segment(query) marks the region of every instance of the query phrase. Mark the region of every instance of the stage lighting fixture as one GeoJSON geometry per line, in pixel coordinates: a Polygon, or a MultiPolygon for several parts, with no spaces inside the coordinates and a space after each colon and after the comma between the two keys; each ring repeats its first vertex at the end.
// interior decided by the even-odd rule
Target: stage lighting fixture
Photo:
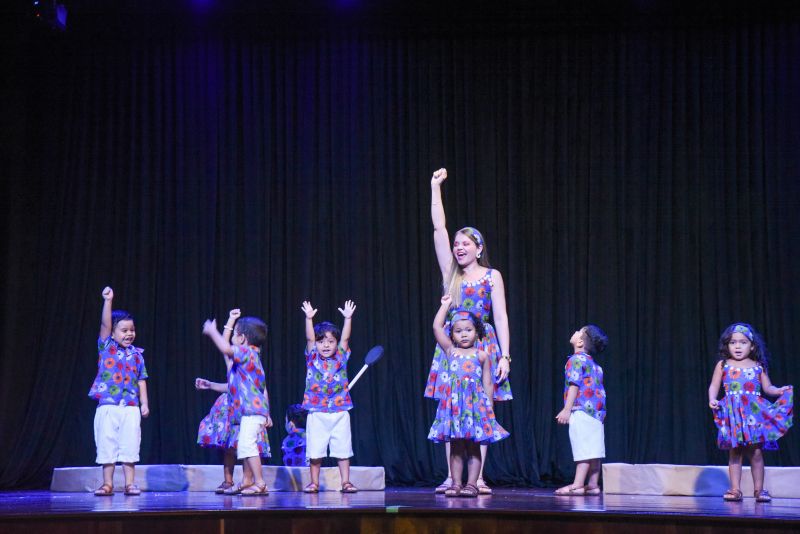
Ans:
{"type": "Polygon", "coordinates": [[[67,15],[67,9],[65,5],[55,0],[32,0],[33,14],[37,20],[55,30],[63,31],[66,29],[67,15]]]}

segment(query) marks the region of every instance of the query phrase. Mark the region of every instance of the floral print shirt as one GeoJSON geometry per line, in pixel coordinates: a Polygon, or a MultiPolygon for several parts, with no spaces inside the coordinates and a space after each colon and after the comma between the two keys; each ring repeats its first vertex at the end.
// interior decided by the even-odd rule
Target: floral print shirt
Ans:
{"type": "Polygon", "coordinates": [[[96,377],[89,391],[88,396],[97,400],[100,405],[139,406],[139,387],[138,382],[148,378],[143,355],[143,349],[131,345],[126,348],[121,347],[110,335],[107,339],[98,338],[98,369],[96,377]]]}
{"type": "Polygon", "coordinates": [[[348,387],[347,363],[352,352],[339,346],[335,356],[327,359],[322,359],[315,347],[305,352],[307,369],[306,380],[306,386],[302,407],[310,412],[325,412],[332,413],[350,410],[353,406],[348,387]]]}
{"type": "Polygon", "coordinates": [[[603,383],[603,369],[595,363],[591,356],[585,353],[577,353],[568,358],[565,368],[565,383],[563,396],[566,401],[570,385],[577,386],[579,391],[572,409],[574,411],[583,411],[603,423],[606,415],[606,395],[603,383]]]}
{"type": "Polygon", "coordinates": [[[269,405],[266,390],[266,384],[265,373],[260,358],[260,350],[254,346],[234,346],[234,353],[231,357],[233,364],[228,373],[228,388],[236,418],[243,416],[259,415],[269,417],[269,405]]]}

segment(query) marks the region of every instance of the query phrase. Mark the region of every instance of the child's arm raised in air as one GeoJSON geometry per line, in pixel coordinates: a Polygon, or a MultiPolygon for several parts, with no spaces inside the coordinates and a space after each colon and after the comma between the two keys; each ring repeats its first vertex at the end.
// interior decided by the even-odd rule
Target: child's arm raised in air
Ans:
{"type": "Polygon", "coordinates": [[[203,327],[203,333],[209,337],[223,355],[232,356],[234,353],[234,347],[218,332],[216,324],[216,319],[212,320],[205,320],[203,327]]]}
{"type": "Polygon", "coordinates": [[[715,367],[710,385],[708,391],[708,404],[711,409],[717,409],[719,405],[718,398],[719,390],[721,386],[723,369],[723,362],[721,359],[715,367]]]}
{"type": "Polygon", "coordinates": [[[572,409],[572,408],[577,397],[579,391],[578,387],[574,385],[570,385],[564,405],[563,409],[556,415],[556,419],[559,424],[568,424],[572,409]]]}
{"type": "MultiPolygon", "coordinates": [[[[228,320],[223,328],[223,337],[229,344],[233,332],[235,323],[241,315],[240,309],[233,309],[229,311],[229,316],[228,320]]],[[[223,353],[226,365],[226,371],[230,371],[233,363],[232,359],[226,354],[223,353]]]]}
{"type": "Polygon", "coordinates": [[[314,347],[316,338],[314,331],[313,318],[317,312],[313,307],[309,301],[304,301],[301,307],[301,311],[305,314],[305,329],[307,341],[307,351],[311,351],[314,347]]]}
{"type": "Polygon", "coordinates": [[[112,302],[114,294],[112,288],[106,286],[101,293],[104,300],[103,308],[101,314],[101,323],[99,333],[99,338],[103,340],[107,339],[112,334],[112,302]]]}
{"type": "Polygon", "coordinates": [[[195,380],[195,388],[198,390],[211,390],[220,393],[228,393],[228,387],[227,383],[222,383],[212,382],[206,379],[197,377],[195,380]]]}
{"type": "Polygon", "coordinates": [[[763,371],[761,375],[761,382],[762,388],[765,394],[772,396],[778,396],[782,394],[786,391],[792,387],[790,386],[786,386],[778,387],[773,385],[770,380],[766,371],[763,371]]]}
{"type": "Polygon", "coordinates": [[[433,326],[434,335],[437,342],[447,355],[448,354],[453,347],[453,343],[446,333],[444,327],[447,314],[450,308],[451,298],[449,295],[444,295],[441,299],[441,305],[434,319],[433,326]]]}
{"type": "Polygon", "coordinates": [[[446,227],[446,219],[442,201],[441,190],[441,185],[447,177],[447,173],[446,169],[442,168],[433,173],[431,180],[431,215],[434,228],[434,245],[437,258],[443,281],[447,275],[453,258],[451,245],[446,227]]]}
{"type": "Polygon", "coordinates": [[[349,340],[352,328],[352,316],[356,308],[356,307],[352,300],[347,300],[344,305],[344,309],[338,307],[338,309],[343,316],[344,320],[340,341],[340,345],[346,352],[349,348],[349,340]]]}

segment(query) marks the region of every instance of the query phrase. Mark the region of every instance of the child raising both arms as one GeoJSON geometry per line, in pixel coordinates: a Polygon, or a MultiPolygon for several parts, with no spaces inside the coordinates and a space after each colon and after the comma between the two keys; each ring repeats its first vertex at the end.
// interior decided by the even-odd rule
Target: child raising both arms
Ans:
{"type": "Polygon", "coordinates": [[[497,423],[493,410],[492,394],[494,387],[491,356],[475,345],[482,336],[483,323],[469,310],[455,310],[451,315],[449,336],[445,329],[445,325],[452,300],[450,295],[444,295],[434,321],[433,327],[435,338],[446,356],[444,368],[440,370],[440,378],[444,388],[428,438],[436,443],[450,442],[449,465],[453,483],[443,493],[448,497],[478,497],[478,480],[481,469],[481,445],[496,442],[508,437],[509,433],[497,423]],[[462,481],[465,456],[467,461],[467,483],[462,488],[462,481]]]}
{"type": "MultiPolygon", "coordinates": [[[[213,382],[203,378],[195,378],[195,387],[199,390],[210,390],[220,393],[209,413],[199,424],[197,443],[204,448],[216,448],[223,451],[223,463],[224,481],[214,490],[218,494],[236,494],[238,490],[233,481],[234,468],[237,460],[237,446],[239,437],[241,413],[235,410],[233,401],[228,391],[228,384],[213,382]]],[[[226,341],[230,342],[235,322],[241,315],[240,309],[234,309],[229,312],[229,318],[223,329],[223,337],[226,341]]],[[[257,448],[261,457],[270,457],[270,450],[265,426],[257,437],[257,448]]],[[[228,373],[234,363],[228,355],[223,353],[228,373]]]]}
{"type": "Polygon", "coordinates": [[[203,326],[203,333],[210,337],[221,353],[232,361],[228,374],[227,388],[234,411],[233,417],[240,421],[239,435],[237,445],[237,458],[243,460],[243,482],[236,490],[225,490],[226,494],[238,493],[244,496],[269,494],[263,478],[258,441],[264,430],[272,426],[269,411],[269,402],[264,371],[260,358],[261,347],[266,340],[267,326],[262,320],[255,317],[240,317],[233,328],[226,324],[225,331],[232,330],[232,344],[218,331],[215,320],[206,320],[203,326]]]}
{"type": "Polygon", "coordinates": [[[771,496],[764,488],[764,462],[762,449],[777,449],[776,441],[792,426],[793,388],[789,386],[777,387],[772,384],[767,373],[767,349],[762,337],[747,323],[734,323],[725,329],[720,338],[718,351],[719,361],[715,367],[708,391],[709,407],[713,410],[715,423],[718,429],[717,443],[719,448],[729,451],[729,474],[731,488],[722,496],[725,501],[742,501],[741,480],[743,455],[749,458],[753,480],[754,496],[757,502],[771,502],[771,496]],[[762,397],[762,393],[772,396],[780,396],[775,403],[770,403],[762,397]],[[724,388],[724,397],[718,401],[720,387],[724,388]]]}
{"type": "Polygon", "coordinates": [[[314,325],[313,318],[317,312],[308,300],[303,302],[301,309],[305,315],[305,328],[307,340],[305,355],[307,368],[305,393],[302,408],[309,411],[306,421],[306,456],[309,460],[311,481],[303,490],[307,493],[318,493],[320,488],[319,480],[322,458],[326,457],[330,447],[330,456],[337,458],[342,484],[340,492],[353,494],[359,490],[350,482],[350,459],[353,455],[349,411],[353,406],[348,387],[347,363],[351,354],[349,343],[352,326],[352,316],[357,306],[349,299],[339,311],[345,317],[341,332],[333,323],[325,322],[314,325]]]}
{"type": "Polygon", "coordinates": [[[125,481],[125,495],[138,495],[142,492],[135,484],[135,463],[139,461],[141,437],[140,419],[149,415],[146,381],[148,377],[143,356],[143,349],[133,346],[136,334],[133,316],[123,310],[112,310],[113,290],[107,286],[102,292],[104,303],[102,311],[98,343],[98,372],[89,392],[89,397],[96,399],[98,403],[94,420],[94,430],[97,453],[96,462],[102,465],[103,485],[93,493],[98,496],[113,496],[113,476],[116,462],[122,462],[125,481]]]}
{"type": "Polygon", "coordinates": [[[606,348],[609,339],[597,325],[588,325],[573,333],[570,339],[573,349],[573,355],[569,357],[565,367],[564,408],[555,416],[558,424],[569,424],[569,434],[573,458],[576,463],[576,471],[573,483],[556,490],[555,495],[598,495],[602,492],[599,487],[599,477],[602,460],[605,456],[604,433],[604,421],[606,413],[606,394],[603,383],[603,369],[592,359],[606,348]]]}

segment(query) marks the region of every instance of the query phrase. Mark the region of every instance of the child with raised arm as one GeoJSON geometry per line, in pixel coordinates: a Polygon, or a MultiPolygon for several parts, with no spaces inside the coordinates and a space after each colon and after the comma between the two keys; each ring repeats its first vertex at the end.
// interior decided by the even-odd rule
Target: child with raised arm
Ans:
{"type": "Polygon", "coordinates": [[[555,416],[559,424],[569,424],[569,435],[576,471],[573,483],[556,490],[554,494],[578,496],[600,494],[599,481],[601,463],[605,455],[604,432],[604,421],[606,413],[606,395],[603,383],[603,370],[593,359],[607,347],[608,339],[604,332],[595,325],[588,325],[573,333],[570,342],[573,347],[573,355],[569,357],[565,367],[564,408],[555,416]]]}
{"type": "Polygon", "coordinates": [[[141,418],[149,416],[149,408],[146,385],[147,373],[143,356],[143,349],[133,346],[136,334],[133,316],[122,310],[112,310],[113,290],[107,286],[101,294],[104,300],[98,342],[98,372],[89,392],[89,397],[96,399],[98,404],[94,420],[94,430],[97,453],[96,462],[102,465],[103,485],[93,493],[97,496],[113,496],[113,476],[116,462],[122,462],[125,481],[124,491],[126,495],[138,495],[142,493],[135,483],[135,463],[139,461],[139,454],[141,439],[141,418]]]}
{"type": "Polygon", "coordinates": [[[260,358],[261,348],[266,339],[267,327],[263,321],[255,317],[240,317],[234,327],[226,325],[225,330],[232,330],[232,344],[218,332],[215,320],[206,320],[203,326],[203,333],[208,335],[223,355],[229,357],[232,363],[228,371],[227,387],[234,409],[234,417],[241,420],[237,448],[237,458],[243,461],[243,481],[234,491],[224,490],[229,494],[237,493],[246,496],[269,494],[262,472],[258,440],[264,429],[272,426],[269,411],[269,401],[267,392],[265,375],[260,358]]]}
{"type": "Polygon", "coordinates": [[[496,442],[509,436],[508,432],[497,423],[493,410],[492,392],[494,388],[491,357],[479,347],[478,342],[482,334],[483,324],[470,310],[458,309],[451,313],[449,336],[445,329],[445,324],[451,304],[451,295],[445,295],[433,323],[434,336],[446,356],[445,368],[441,370],[441,379],[445,389],[439,403],[435,419],[427,438],[437,443],[450,442],[450,455],[449,460],[452,483],[443,493],[449,497],[477,497],[479,493],[478,480],[481,469],[481,445],[496,442]],[[468,469],[467,482],[462,488],[462,480],[465,455],[468,469]]]}
{"type": "MultiPolygon", "coordinates": [[[[228,391],[228,384],[213,382],[203,378],[195,378],[195,387],[199,390],[210,390],[220,393],[209,413],[201,422],[198,429],[197,443],[203,448],[217,448],[223,450],[223,462],[224,480],[214,491],[218,494],[234,494],[237,490],[234,483],[233,478],[240,427],[241,414],[234,409],[234,404],[228,391]]],[[[234,324],[241,314],[240,309],[234,309],[229,312],[229,318],[223,329],[223,338],[229,342],[233,331],[234,324]]],[[[270,457],[270,450],[265,427],[257,436],[257,447],[261,457],[270,457]]],[[[227,371],[231,369],[233,362],[227,355],[223,354],[227,371]]]]}
{"type": "Polygon", "coordinates": [[[351,354],[349,343],[352,325],[352,315],[357,307],[349,299],[339,311],[345,317],[341,332],[333,323],[325,322],[314,325],[313,318],[317,311],[308,301],[304,301],[301,308],[305,315],[305,328],[307,340],[305,354],[307,370],[306,385],[302,407],[308,411],[306,426],[307,438],[306,455],[309,460],[311,481],[303,490],[307,493],[318,493],[320,488],[319,479],[322,458],[328,456],[329,447],[331,457],[337,458],[342,484],[340,492],[353,494],[359,490],[350,482],[350,459],[353,455],[349,411],[353,406],[348,387],[347,363],[351,354]]]}
{"type": "Polygon", "coordinates": [[[718,448],[729,451],[729,463],[730,489],[722,496],[725,501],[742,501],[742,492],[740,488],[743,456],[749,457],[756,502],[770,502],[772,497],[764,487],[764,461],[762,449],[777,449],[777,440],[792,426],[793,396],[793,386],[776,387],[772,384],[767,373],[768,354],[765,342],[751,325],[743,323],[735,323],[728,326],[720,337],[718,351],[719,361],[715,367],[708,391],[709,407],[713,410],[715,423],[718,429],[718,448]],[[767,395],[780,397],[772,404],[762,396],[762,392],[767,395]],[[724,387],[724,398],[718,400],[720,387],[724,387]]]}

